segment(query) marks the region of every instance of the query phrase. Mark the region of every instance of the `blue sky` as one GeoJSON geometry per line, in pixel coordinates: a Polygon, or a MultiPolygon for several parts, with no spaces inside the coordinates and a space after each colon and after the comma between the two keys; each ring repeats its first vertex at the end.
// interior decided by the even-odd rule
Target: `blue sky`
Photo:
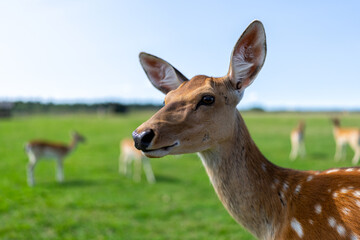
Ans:
{"type": "Polygon", "coordinates": [[[138,61],[138,52],[144,51],[158,56],[166,60],[176,67],[186,76],[190,78],[198,74],[205,74],[211,76],[222,76],[226,74],[232,49],[238,38],[252,20],[257,19],[262,21],[266,29],[268,50],[265,65],[255,81],[247,90],[240,106],[263,106],[268,108],[285,107],[289,109],[302,107],[309,108],[360,108],[360,1],[180,1],[100,1],[78,0],[51,1],[33,0],[2,0],[0,6],[0,99],[11,100],[21,99],[60,102],[71,102],[78,101],[89,102],[113,99],[125,102],[146,102],[161,103],[164,99],[162,93],[154,89],[147,79],[138,61]]]}

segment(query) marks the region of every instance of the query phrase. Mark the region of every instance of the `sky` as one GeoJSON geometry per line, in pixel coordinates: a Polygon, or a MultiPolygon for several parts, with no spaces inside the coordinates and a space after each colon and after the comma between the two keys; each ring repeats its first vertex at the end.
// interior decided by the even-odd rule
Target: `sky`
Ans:
{"type": "Polygon", "coordinates": [[[64,0],[60,1],[40,0],[0,0],[0,100],[27,100],[59,103],[86,102],[90,103],[112,100],[128,103],[162,103],[164,96],[150,84],[139,63],[138,56],[139,52],[144,51],[160,57],[169,62],[189,78],[199,74],[217,77],[223,76],[227,73],[231,52],[236,42],[249,23],[256,19],[263,22],[267,38],[267,55],[265,63],[257,78],[246,91],[243,99],[239,106],[246,107],[259,106],[270,109],[281,108],[291,109],[316,108],[360,109],[360,1],[240,1],[201,1],[135,0],[131,1],[89,0],[64,0]]]}

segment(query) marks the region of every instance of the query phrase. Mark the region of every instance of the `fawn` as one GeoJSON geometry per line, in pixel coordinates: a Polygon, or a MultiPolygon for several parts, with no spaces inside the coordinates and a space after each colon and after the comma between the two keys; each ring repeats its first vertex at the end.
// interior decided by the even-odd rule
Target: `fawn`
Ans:
{"type": "Polygon", "coordinates": [[[291,148],[290,159],[293,160],[295,160],[299,155],[302,159],[304,157],[306,153],[304,140],[305,128],[305,123],[304,121],[300,121],[296,128],[294,128],[291,132],[290,136],[291,144],[291,148]]]}
{"type": "Polygon", "coordinates": [[[335,160],[338,161],[345,158],[346,156],[346,145],[349,144],[349,145],[354,151],[354,156],[352,160],[353,165],[356,165],[358,163],[360,156],[360,129],[358,128],[344,128],[340,126],[340,120],[337,118],[333,118],[335,119],[332,119],[334,127],[333,126],[333,131],[336,145],[335,160]]]}
{"type": "Polygon", "coordinates": [[[120,143],[119,169],[119,173],[130,176],[132,174],[131,167],[132,162],[134,162],[134,172],[133,176],[135,181],[141,181],[141,166],[143,165],[147,180],[150,183],[154,183],[156,182],[149,159],[141,153],[142,152],[134,147],[133,139],[123,139],[120,143]]]}
{"type": "Polygon", "coordinates": [[[80,142],[84,142],[85,138],[78,133],[74,132],[73,131],[71,143],[68,145],[60,143],[56,143],[42,140],[33,140],[29,142],[25,145],[25,149],[29,159],[27,170],[27,178],[29,186],[33,186],[35,182],[34,177],[34,169],[39,160],[48,158],[55,159],[57,163],[57,174],[56,174],[58,182],[63,182],[64,178],[63,168],[63,164],[64,158],[70,154],[76,147],[80,142]]]}

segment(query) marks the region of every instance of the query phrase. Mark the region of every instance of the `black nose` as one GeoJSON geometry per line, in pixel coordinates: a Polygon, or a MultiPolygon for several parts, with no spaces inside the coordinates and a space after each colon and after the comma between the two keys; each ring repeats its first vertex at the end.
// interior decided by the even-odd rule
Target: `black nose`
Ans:
{"type": "Polygon", "coordinates": [[[148,147],[153,139],[155,135],[153,130],[151,129],[138,133],[136,129],[132,134],[133,138],[133,139],[135,143],[135,147],[140,150],[145,151],[146,151],[148,147]]]}

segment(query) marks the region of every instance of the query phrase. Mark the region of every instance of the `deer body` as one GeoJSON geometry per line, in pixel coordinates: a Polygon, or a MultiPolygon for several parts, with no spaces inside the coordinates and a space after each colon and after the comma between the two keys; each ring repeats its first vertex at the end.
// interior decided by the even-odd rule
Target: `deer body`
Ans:
{"type": "Polygon", "coordinates": [[[302,121],[300,121],[297,127],[291,131],[290,137],[291,143],[291,149],[290,158],[291,160],[295,160],[299,155],[303,158],[305,155],[306,150],[305,149],[304,137],[305,129],[305,123],[302,121]]]}
{"type": "Polygon", "coordinates": [[[333,119],[334,127],[333,131],[336,145],[335,160],[338,161],[346,157],[346,145],[349,144],[349,145],[354,151],[354,156],[352,160],[352,162],[355,166],[357,164],[360,158],[360,129],[358,128],[344,128],[340,126],[340,122],[339,119],[333,119]]]}
{"type": "Polygon", "coordinates": [[[120,143],[119,169],[119,172],[123,174],[128,176],[132,175],[131,166],[134,162],[134,172],[133,176],[135,181],[141,181],[141,169],[142,165],[143,165],[147,180],[150,183],[155,183],[155,177],[152,170],[150,162],[148,158],[142,154],[142,152],[134,147],[133,139],[123,139],[120,143]]]}
{"type": "Polygon", "coordinates": [[[264,63],[266,52],[266,43],[263,25],[258,21],[254,21],[245,31],[235,45],[232,55],[228,74],[224,77],[217,78],[199,75],[189,80],[176,69],[164,60],[145,53],[140,53],[140,62],[152,84],[166,95],[165,106],[133,132],[135,146],[149,157],[161,157],[170,154],[178,154],[198,152],[216,193],[225,207],[235,220],[246,228],[259,239],[274,239],[278,240],[297,239],[360,239],[360,219],[356,216],[360,215],[360,172],[358,168],[340,169],[332,169],[324,172],[300,171],[278,167],[267,160],[254,143],[236,106],[243,96],[245,88],[251,84],[264,63]]]}
{"type": "Polygon", "coordinates": [[[25,145],[25,149],[29,159],[27,170],[27,178],[29,186],[33,186],[35,182],[34,175],[34,171],[35,167],[39,160],[44,159],[55,159],[57,163],[57,172],[56,176],[58,181],[61,182],[64,180],[63,165],[63,160],[75,149],[79,142],[85,141],[84,137],[74,132],[72,138],[70,145],[59,143],[50,142],[42,140],[33,140],[29,142],[25,145]]]}
{"type": "Polygon", "coordinates": [[[333,169],[321,172],[315,171],[300,171],[278,167],[267,160],[261,153],[252,140],[239,113],[234,138],[218,147],[199,153],[212,184],[221,201],[233,218],[260,239],[274,239],[278,240],[299,239],[360,239],[360,221],[357,216],[360,212],[360,168],[333,169]]]}

